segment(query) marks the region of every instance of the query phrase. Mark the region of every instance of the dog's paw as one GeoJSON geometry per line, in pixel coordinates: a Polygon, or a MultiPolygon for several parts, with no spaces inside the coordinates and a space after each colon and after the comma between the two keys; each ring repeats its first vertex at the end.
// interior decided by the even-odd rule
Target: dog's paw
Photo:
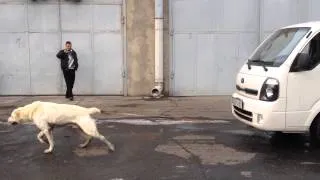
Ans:
{"type": "Polygon", "coordinates": [[[84,144],[80,144],[79,147],[82,148],[86,148],[88,145],[88,143],[82,143],[84,144]]]}
{"type": "Polygon", "coordinates": [[[40,138],[41,139],[38,139],[41,144],[45,144],[46,142],[40,138]]]}
{"type": "Polygon", "coordinates": [[[113,152],[115,151],[115,147],[112,143],[109,147],[109,150],[113,152]]]}
{"type": "Polygon", "coordinates": [[[43,151],[45,152],[43,153],[47,154],[52,153],[52,150],[51,149],[47,149],[43,151]]]}
{"type": "Polygon", "coordinates": [[[47,139],[39,138],[38,139],[41,144],[49,144],[48,140],[47,139]]]}

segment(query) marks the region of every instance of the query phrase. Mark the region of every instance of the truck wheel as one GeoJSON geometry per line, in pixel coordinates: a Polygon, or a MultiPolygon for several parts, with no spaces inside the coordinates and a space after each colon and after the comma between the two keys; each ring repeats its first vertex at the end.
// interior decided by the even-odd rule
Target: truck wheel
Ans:
{"type": "Polygon", "coordinates": [[[310,142],[311,146],[315,147],[319,147],[320,143],[320,116],[317,116],[312,123],[310,129],[310,142]]]}

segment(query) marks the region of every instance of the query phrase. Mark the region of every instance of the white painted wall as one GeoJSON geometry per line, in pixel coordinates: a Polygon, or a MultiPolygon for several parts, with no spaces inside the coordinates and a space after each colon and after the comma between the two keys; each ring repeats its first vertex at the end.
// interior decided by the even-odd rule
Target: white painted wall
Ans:
{"type": "Polygon", "coordinates": [[[55,56],[59,49],[63,48],[66,40],[73,41],[73,46],[78,55],[79,61],[79,69],[76,75],[76,80],[74,90],[75,94],[95,94],[118,95],[123,94],[123,79],[122,74],[124,65],[123,52],[123,25],[121,24],[122,10],[122,0],[84,0],[80,3],[74,3],[62,0],[52,0],[33,2],[30,0],[0,0],[0,95],[29,95],[52,94],[65,94],[65,85],[60,66],[59,61],[55,56]]]}
{"type": "Polygon", "coordinates": [[[174,75],[171,80],[170,87],[171,95],[178,96],[221,95],[230,95],[235,89],[234,85],[236,73],[256,47],[265,37],[275,29],[284,26],[296,23],[312,20],[320,20],[320,12],[317,7],[320,7],[320,1],[314,0],[213,0],[170,0],[170,26],[172,51],[171,58],[171,70],[174,75]]]}

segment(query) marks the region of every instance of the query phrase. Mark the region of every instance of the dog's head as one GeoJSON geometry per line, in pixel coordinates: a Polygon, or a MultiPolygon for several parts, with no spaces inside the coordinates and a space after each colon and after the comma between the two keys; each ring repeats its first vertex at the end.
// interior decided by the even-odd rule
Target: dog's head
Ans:
{"type": "Polygon", "coordinates": [[[40,103],[40,101],[36,101],[32,103],[24,106],[23,107],[19,107],[13,110],[10,117],[8,119],[8,123],[13,124],[11,125],[15,125],[17,124],[30,122],[31,119],[32,121],[32,116],[34,111],[36,110],[40,103]]]}
{"type": "Polygon", "coordinates": [[[12,125],[16,125],[22,123],[23,119],[22,115],[22,111],[21,113],[22,109],[20,108],[16,108],[18,109],[13,110],[10,117],[8,119],[8,123],[10,123],[12,125]]]}

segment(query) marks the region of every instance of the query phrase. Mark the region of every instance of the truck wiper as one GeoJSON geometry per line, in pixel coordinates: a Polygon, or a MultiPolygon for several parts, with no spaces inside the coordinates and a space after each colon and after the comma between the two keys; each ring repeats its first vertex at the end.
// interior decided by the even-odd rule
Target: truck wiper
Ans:
{"type": "Polygon", "coordinates": [[[247,65],[249,70],[251,70],[250,60],[248,60],[247,65]]]}
{"type": "MultiPolygon", "coordinates": [[[[258,64],[262,65],[262,66],[265,71],[269,71],[268,70],[265,64],[265,61],[259,60],[250,60],[249,59],[248,64],[253,63],[260,63],[258,64]]],[[[251,70],[251,67],[250,68],[251,70]]]]}

